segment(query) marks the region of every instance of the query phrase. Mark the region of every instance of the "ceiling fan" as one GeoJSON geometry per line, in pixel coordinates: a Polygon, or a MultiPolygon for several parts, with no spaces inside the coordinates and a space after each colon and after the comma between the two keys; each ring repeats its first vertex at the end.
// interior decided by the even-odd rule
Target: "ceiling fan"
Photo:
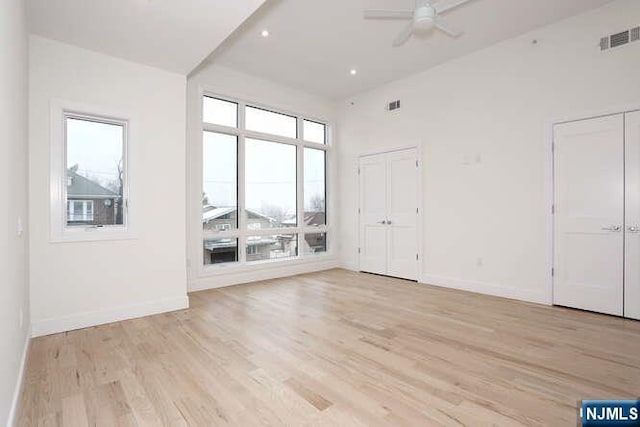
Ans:
{"type": "Polygon", "coordinates": [[[398,47],[406,43],[413,34],[427,33],[436,28],[453,37],[461,36],[462,32],[451,27],[439,16],[472,0],[444,0],[440,1],[426,0],[416,0],[416,5],[414,10],[368,10],[364,11],[364,19],[405,20],[411,21],[408,25],[396,38],[393,42],[393,47],[398,47]]]}

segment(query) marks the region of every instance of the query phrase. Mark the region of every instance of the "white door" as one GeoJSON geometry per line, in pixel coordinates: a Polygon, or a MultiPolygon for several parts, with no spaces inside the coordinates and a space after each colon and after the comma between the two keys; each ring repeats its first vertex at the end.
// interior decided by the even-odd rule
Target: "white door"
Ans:
{"type": "Polygon", "coordinates": [[[561,305],[616,315],[623,315],[624,200],[624,115],[617,115],[556,125],[554,131],[555,153],[555,250],[554,304],[561,305]]]}
{"type": "Polygon", "coordinates": [[[387,275],[412,280],[418,280],[418,182],[417,151],[413,149],[389,153],[387,157],[387,236],[387,275]]]}
{"type": "Polygon", "coordinates": [[[362,157],[360,161],[360,270],[367,272],[414,280],[418,279],[419,264],[418,257],[418,181],[417,150],[412,149],[362,157]]]}
{"type": "Polygon", "coordinates": [[[640,111],[626,114],[625,119],[625,268],[624,291],[624,316],[640,320],[640,111]]]}
{"type": "Polygon", "coordinates": [[[387,270],[387,238],[386,215],[386,159],[385,155],[361,157],[359,167],[360,181],[360,270],[378,274],[386,274],[387,270]]]}

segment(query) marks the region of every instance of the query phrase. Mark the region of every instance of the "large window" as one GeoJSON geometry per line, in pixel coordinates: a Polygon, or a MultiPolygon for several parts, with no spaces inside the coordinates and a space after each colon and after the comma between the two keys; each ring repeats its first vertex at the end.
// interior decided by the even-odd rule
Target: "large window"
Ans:
{"type": "Polygon", "coordinates": [[[202,187],[202,244],[204,265],[239,263],[250,263],[315,256],[328,250],[327,236],[330,232],[326,208],[327,190],[326,179],[328,144],[328,128],[326,124],[293,114],[284,113],[234,100],[224,99],[206,94],[203,98],[202,187]]]}

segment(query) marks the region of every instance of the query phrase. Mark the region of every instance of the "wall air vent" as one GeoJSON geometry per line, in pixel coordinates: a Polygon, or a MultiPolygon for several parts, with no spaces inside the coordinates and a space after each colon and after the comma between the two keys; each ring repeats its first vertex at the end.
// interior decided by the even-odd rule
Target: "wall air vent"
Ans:
{"type": "Polygon", "coordinates": [[[386,106],[387,111],[394,111],[399,109],[400,107],[400,100],[395,100],[397,101],[389,102],[387,106],[387,108],[386,106]]]}
{"type": "Polygon", "coordinates": [[[630,32],[629,31],[626,31],[612,35],[610,39],[610,43],[612,48],[624,45],[625,44],[629,43],[630,36],[630,32]]]}
{"type": "Polygon", "coordinates": [[[627,30],[611,35],[601,38],[600,43],[600,49],[603,51],[608,49],[617,47],[625,45],[631,42],[640,41],[640,27],[636,27],[629,30],[627,30]]]}

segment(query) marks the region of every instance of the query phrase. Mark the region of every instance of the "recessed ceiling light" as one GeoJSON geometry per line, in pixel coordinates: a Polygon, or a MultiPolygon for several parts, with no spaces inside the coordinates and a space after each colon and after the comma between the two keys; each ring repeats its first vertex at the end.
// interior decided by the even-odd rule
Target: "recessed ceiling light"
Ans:
{"type": "Polygon", "coordinates": [[[357,70],[355,69],[351,69],[350,72],[351,75],[353,76],[357,74],[357,70]]]}
{"type": "Polygon", "coordinates": [[[270,35],[269,31],[265,29],[261,32],[261,36],[266,38],[267,37],[270,35]]]}

